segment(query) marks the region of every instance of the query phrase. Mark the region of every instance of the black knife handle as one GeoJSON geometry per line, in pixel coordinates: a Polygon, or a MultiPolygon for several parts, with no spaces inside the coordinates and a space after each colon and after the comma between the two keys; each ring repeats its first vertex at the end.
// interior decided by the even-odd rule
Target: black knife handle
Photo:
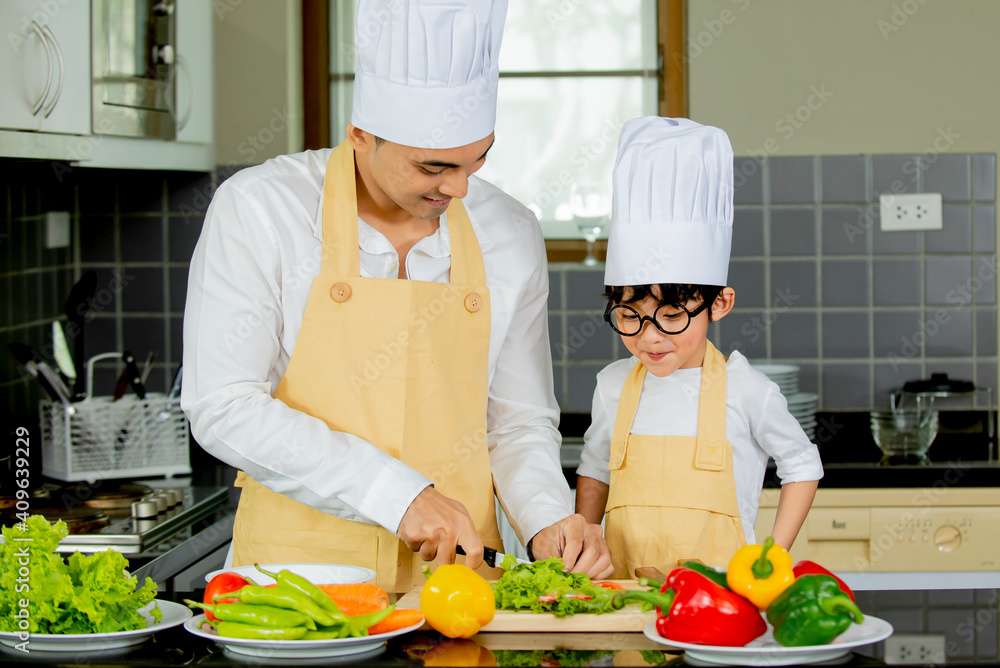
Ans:
{"type": "MultiPolygon", "coordinates": [[[[496,567],[497,551],[498,550],[484,546],[483,551],[483,560],[489,567],[496,567]]],[[[461,555],[466,555],[466,553],[461,545],[456,545],[456,554],[461,555]]]]}
{"type": "Polygon", "coordinates": [[[131,352],[126,350],[123,354],[122,359],[126,366],[126,371],[128,375],[128,380],[139,399],[145,399],[145,389],[141,379],[141,373],[137,366],[135,357],[131,352]]]}

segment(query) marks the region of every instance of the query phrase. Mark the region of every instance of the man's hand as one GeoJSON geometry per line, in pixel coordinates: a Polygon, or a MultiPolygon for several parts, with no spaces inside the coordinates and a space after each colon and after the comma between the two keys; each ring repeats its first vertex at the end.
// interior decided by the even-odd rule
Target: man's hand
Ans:
{"type": "Polygon", "coordinates": [[[555,556],[561,557],[568,571],[583,573],[594,579],[608,578],[613,572],[610,554],[600,525],[588,523],[582,515],[574,514],[549,526],[535,535],[531,541],[532,555],[535,559],[543,559],[555,556]]]}
{"type": "Polygon", "coordinates": [[[465,564],[474,569],[481,565],[484,547],[472,519],[464,505],[442,494],[432,487],[426,487],[413,501],[404,514],[397,530],[397,536],[412,550],[419,553],[423,560],[430,561],[436,558],[439,564],[452,564],[455,560],[457,545],[461,545],[466,553],[465,564]]]}

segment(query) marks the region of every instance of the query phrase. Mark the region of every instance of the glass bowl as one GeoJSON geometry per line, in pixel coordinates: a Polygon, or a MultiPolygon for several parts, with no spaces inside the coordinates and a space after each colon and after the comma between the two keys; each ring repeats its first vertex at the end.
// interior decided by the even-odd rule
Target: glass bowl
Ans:
{"type": "Polygon", "coordinates": [[[878,410],[870,412],[870,422],[872,434],[875,442],[886,457],[917,457],[923,459],[938,433],[938,413],[934,410],[923,410],[898,408],[894,410],[878,410]]]}

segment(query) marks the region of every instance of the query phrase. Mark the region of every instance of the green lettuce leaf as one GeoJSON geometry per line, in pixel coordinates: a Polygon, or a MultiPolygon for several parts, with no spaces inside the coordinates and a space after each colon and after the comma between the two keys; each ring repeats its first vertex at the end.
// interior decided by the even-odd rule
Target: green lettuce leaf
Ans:
{"type": "Polygon", "coordinates": [[[493,586],[497,608],[511,610],[527,610],[550,613],[560,617],[578,613],[602,613],[611,611],[614,597],[614,591],[596,585],[584,574],[563,572],[564,565],[561,559],[556,557],[527,564],[517,564],[512,555],[508,555],[501,565],[506,571],[493,586]],[[573,598],[575,594],[589,597],[589,599],[573,598]]]}
{"type": "MultiPolygon", "coordinates": [[[[24,631],[22,624],[27,623],[29,632],[43,634],[102,633],[146,628],[148,621],[137,611],[153,601],[156,593],[156,584],[149,578],[136,590],[137,578],[128,574],[128,563],[124,556],[112,549],[87,555],[76,552],[66,561],[54,549],[67,534],[66,524],[60,520],[52,526],[42,515],[31,515],[22,526],[2,528],[3,542],[0,546],[0,630],[11,632],[24,631]],[[26,614],[22,602],[27,602],[26,614]]],[[[157,621],[163,614],[155,605],[149,613],[157,621]]]]}

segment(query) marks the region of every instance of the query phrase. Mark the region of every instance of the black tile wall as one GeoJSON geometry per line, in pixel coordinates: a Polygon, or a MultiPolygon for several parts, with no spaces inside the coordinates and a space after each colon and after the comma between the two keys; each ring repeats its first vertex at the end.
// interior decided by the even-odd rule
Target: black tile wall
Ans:
{"type": "MultiPolygon", "coordinates": [[[[736,198],[732,280],[738,296],[735,310],[710,330],[714,343],[726,352],[739,349],[754,361],[779,361],[800,364],[800,390],[820,394],[819,410],[866,409],[883,402],[891,388],[940,370],[964,375],[982,385],[997,387],[996,231],[996,156],[991,154],[941,154],[934,156],[904,155],[735,158],[736,198]],[[878,217],[878,194],[884,192],[942,192],[944,230],[931,232],[881,232],[878,217]]],[[[209,203],[222,174],[53,168],[55,163],[1,161],[0,176],[0,342],[25,341],[41,349],[51,346],[51,320],[63,319],[62,304],[74,280],[91,268],[100,275],[96,313],[86,330],[87,356],[128,347],[141,358],[150,350],[156,351],[154,386],[166,385],[180,360],[186,271],[209,203]],[[44,213],[59,210],[71,212],[71,248],[44,249],[44,213]]],[[[603,267],[555,264],[550,266],[550,325],[557,397],[567,412],[589,412],[596,371],[628,353],[603,321],[603,267]]],[[[0,379],[0,410],[34,421],[37,384],[24,381],[8,355],[0,379]]],[[[98,386],[114,382],[116,364],[110,364],[98,374],[98,386]]]]}
{"type": "MultiPolygon", "coordinates": [[[[736,202],[730,282],[738,294],[733,312],[709,330],[713,342],[725,353],[739,348],[751,361],[793,363],[800,365],[800,391],[819,394],[819,410],[866,410],[886,404],[891,389],[940,371],[997,389],[996,226],[996,156],[991,154],[939,154],[933,155],[821,156],[734,159],[736,202]],[[878,196],[883,193],[941,192],[943,230],[923,232],[884,232],[880,229],[878,196]]],[[[621,344],[596,335],[573,353],[555,357],[556,383],[566,412],[588,412],[594,384],[593,371],[627,353],[621,344]]],[[[605,303],[599,296],[604,267],[552,264],[549,279],[566,292],[549,298],[553,317],[559,322],[602,312],[605,303]]],[[[553,328],[553,349],[568,351],[567,330],[553,328]]]]}
{"type": "MultiPolygon", "coordinates": [[[[157,355],[148,382],[150,389],[164,392],[181,360],[181,326],[188,264],[218,178],[216,174],[74,168],[63,163],[0,161],[0,344],[16,341],[30,343],[51,358],[51,327],[54,320],[65,322],[64,303],[72,285],[83,272],[94,269],[99,278],[93,313],[84,330],[86,357],[129,348],[141,362],[151,350],[157,355]],[[45,214],[50,211],[69,211],[71,223],[71,240],[69,248],[45,249],[45,214]]],[[[36,382],[24,380],[12,357],[4,350],[0,367],[0,413],[14,418],[8,424],[37,425],[37,400],[42,396],[36,382]]],[[[118,372],[118,363],[99,363],[94,376],[95,394],[110,394],[118,372]]],[[[72,348],[74,337],[66,335],[72,348]]]]}

